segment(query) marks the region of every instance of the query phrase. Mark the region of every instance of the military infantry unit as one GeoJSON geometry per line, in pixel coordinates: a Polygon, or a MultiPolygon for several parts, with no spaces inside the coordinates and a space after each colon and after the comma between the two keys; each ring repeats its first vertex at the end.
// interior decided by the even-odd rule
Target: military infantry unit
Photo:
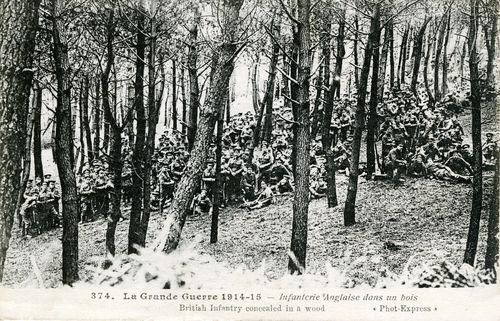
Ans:
{"type": "MultiPolygon", "coordinates": [[[[404,181],[404,177],[429,178],[467,183],[471,182],[473,160],[470,145],[466,143],[465,134],[457,116],[470,106],[466,93],[455,91],[434,105],[429,104],[425,91],[419,91],[417,98],[408,88],[384,94],[383,101],[377,108],[378,125],[376,131],[378,145],[375,149],[377,168],[371,179],[385,179],[398,184],[404,181]]],[[[255,116],[250,112],[233,115],[224,129],[221,141],[222,148],[220,174],[220,188],[216,190],[216,151],[215,134],[210,145],[208,162],[203,172],[201,184],[190,208],[194,214],[208,214],[212,209],[216,193],[220,198],[220,206],[237,206],[251,210],[267,206],[275,201],[276,196],[290,194],[294,189],[294,176],[291,162],[293,117],[291,109],[280,101],[273,111],[273,128],[271,134],[263,138],[262,142],[254,147],[254,132],[257,122],[255,116]]],[[[169,206],[190,156],[186,135],[178,131],[172,132],[168,131],[160,135],[153,158],[151,209],[161,211],[169,206]]],[[[60,193],[55,180],[49,175],[29,181],[24,195],[25,201],[22,207],[20,221],[24,234],[37,235],[49,229],[60,226],[60,193]]],[[[110,206],[110,196],[114,189],[109,162],[103,157],[83,167],[77,179],[81,206],[81,223],[93,221],[100,217],[108,218],[110,206]]],[[[334,101],[334,112],[330,130],[335,170],[341,174],[349,175],[356,98],[345,96],[334,101]]],[[[310,199],[325,197],[327,191],[324,151],[319,135],[312,140],[310,159],[310,199]]],[[[134,168],[128,133],[122,135],[123,170],[122,175],[123,197],[126,207],[131,200],[134,168]]],[[[493,133],[486,133],[486,139],[483,145],[484,162],[486,169],[493,169],[497,147],[493,133]]],[[[364,163],[361,163],[361,176],[366,175],[364,163]]]]}

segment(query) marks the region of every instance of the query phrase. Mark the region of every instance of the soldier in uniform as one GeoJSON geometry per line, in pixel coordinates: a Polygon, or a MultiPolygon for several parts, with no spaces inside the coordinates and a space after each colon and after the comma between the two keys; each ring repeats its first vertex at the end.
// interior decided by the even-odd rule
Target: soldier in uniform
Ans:
{"type": "Polygon", "coordinates": [[[202,175],[203,189],[204,187],[207,191],[208,196],[211,198],[213,197],[214,187],[216,176],[216,175],[214,164],[214,160],[210,158],[207,162],[207,166],[202,175]]]}
{"type": "Polygon", "coordinates": [[[243,167],[243,173],[241,181],[241,189],[243,193],[243,197],[245,202],[252,201],[255,199],[256,177],[256,176],[251,166],[247,167],[243,167]]]}
{"type": "Polygon", "coordinates": [[[52,226],[55,227],[61,227],[60,221],[59,201],[61,197],[61,194],[59,190],[56,186],[56,184],[55,180],[50,180],[48,183],[48,191],[52,200],[52,207],[53,207],[55,211],[52,219],[52,226]]]}
{"type": "Polygon", "coordinates": [[[29,178],[23,197],[24,197],[24,201],[21,207],[20,212],[20,223],[22,230],[22,235],[30,234],[33,226],[33,215],[35,210],[36,200],[38,196],[38,190],[39,190],[37,186],[33,184],[33,180],[29,178]]]}
{"type": "Polygon", "coordinates": [[[103,167],[98,170],[97,176],[94,182],[95,201],[94,204],[94,213],[97,215],[102,215],[106,218],[109,212],[109,205],[108,182],[108,177],[103,167]]]}
{"type": "Polygon", "coordinates": [[[92,207],[92,203],[94,191],[94,183],[92,178],[90,174],[90,170],[86,168],[83,172],[83,176],[79,185],[79,192],[81,200],[81,222],[88,222],[93,220],[94,216],[92,207]]]}
{"type": "Polygon", "coordinates": [[[493,140],[493,133],[489,132],[487,133],[486,134],[486,141],[484,142],[482,147],[483,155],[485,162],[486,163],[490,164],[494,164],[495,159],[496,155],[495,156],[497,149],[497,142],[493,140]]]}
{"type": "Polygon", "coordinates": [[[393,181],[397,182],[401,182],[400,176],[406,166],[406,162],[403,156],[403,144],[398,142],[397,146],[392,149],[388,154],[384,160],[384,165],[388,172],[392,177],[393,181]]]}
{"type": "Polygon", "coordinates": [[[193,214],[208,214],[210,211],[212,207],[212,203],[209,197],[208,196],[207,191],[206,189],[202,189],[200,193],[193,199],[193,204],[192,202],[191,209],[193,210],[193,214]]]}

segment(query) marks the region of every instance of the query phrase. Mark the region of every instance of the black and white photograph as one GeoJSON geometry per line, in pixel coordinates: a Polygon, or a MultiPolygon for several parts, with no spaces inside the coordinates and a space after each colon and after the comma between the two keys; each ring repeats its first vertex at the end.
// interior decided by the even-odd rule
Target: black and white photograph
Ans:
{"type": "MultiPolygon", "coordinates": [[[[415,318],[433,319],[442,307],[424,293],[465,296],[466,291],[485,291],[500,299],[497,283],[499,251],[499,120],[497,96],[500,92],[498,16],[500,0],[0,0],[0,319],[64,319],[56,314],[15,315],[4,291],[83,291],[82,298],[99,301],[98,309],[106,310],[108,302],[171,300],[175,314],[165,319],[301,320],[310,319],[350,320],[349,314],[335,317],[331,306],[320,302],[356,303],[370,315],[357,314],[356,320],[406,320],[405,310],[415,318]],[[305,311],[303,302],[317,302],[305,311]]],[[[484,300],[484,314],[460,314],[474,309],[459,305],[444,319],[497,320],[500,315],[484,300]]],[[[86,318],[73,311],[71,318],[86,318]]]]}

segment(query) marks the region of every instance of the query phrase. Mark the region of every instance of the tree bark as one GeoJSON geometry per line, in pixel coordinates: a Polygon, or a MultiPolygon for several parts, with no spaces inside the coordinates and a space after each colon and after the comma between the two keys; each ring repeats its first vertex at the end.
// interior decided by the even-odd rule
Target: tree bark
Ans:
{"type": "Polygon", "coordinates": [[[494,90],[495,86],[495,76],[494,69],[497,45],[496,43],[497,39],[498,10],[499,2],[498,0],[493,0],[491,5],[487,8],[488,24],[487,26],[484,26],[484,34],[487,51],[486,79],[487,86],[494,90]]]}
{"type": "Polygon", "coordinates": [[[101,141],[100,134],[101,117],[100,102],[100,90],[101,88],[100,83],[100,79],[98,78],[95,85],[95,100],[94,107],[93,130],[94,134],[93,151],[93,158],[95,159],[99,157],[100,151],[99,149],[100,145],[100,139],[101,141]]]}
{"type": "Polygon", "coordinates": [[[422,54],[423,40],[425,33],[427,25],[430,21],[432,19],[430,18],[425,18],[424,22],[418,31],[417,36],[414,42],[414,50],[413,48],[414,56],[414,61],[412,78],[411,83],[411,90],[417,97],[417,85],[420,68],[422,54]]]}
{"type": "Polygon", "coordinates": [[[480,77],[478,68],[479,60],[476,44],[478,33],[479,7],[479,2],[475,0],[470,0],[469,39],[468,37],[469,57],[470,83],[471,91],[472,135],[473,155],[474,160],[473,167],[472,196],[471,214],[464,258],[464,263],[474,266],[477,248],[482,205],[482,155],[481,132],[481,98],[480,77]]]}
{"type": "Polygon", "coordinates": [[[186,124],[188,123],[187,120],[187,102],[186,98],[185,79],[185,68],[186,67],[182,66],[180,74],[181,81],[180,85],[181,91],[182,114],[182,120],[183,124],[182,129],[182,134],[185,135],[187,134],[187,128],[186,124]]]}
{"type": "Polygon", "coordinates": [[[42,154],[41,133],[42,132],[41,125],[41,112],[42,106],[43,88],[38,85],[34,87],[36,98],[35,100],[36,104],[33,111],[34,116],[33,133],[33,149],[34,161],[35,177],[43,177],[44,173],[43,168],[42,154]]]}
{"type": "MultiPolygon", "coordinates": [[[[265,110],[266,111],[265,115],[263,133],[263,140],[267,141],[270,145],[272,140],[273,120],[273,106],[275,87],[276,74],[280,48],[278,43],[274,43],[273,46],[271,59],[269,69],[269,73],[266,92],[264,100],[264,104],[266,105],[265,110]]],[[[280,23],[279,21],[273,25],[273,31],[275,40],[280,38],[280,23]]],[[[271,38],[271,42],[273,41],[271,38]]]]}
{"type": "Polygon", "coordinates": [[[372,41],[373,41],[372,56],[373,63],[371,81],[369,108],[369,113],[367,123],[366,148],[367,161],[366,174],[366,178],[370,180],[375,171],[376,166],[375,153],[376,145],[375,138],[375,134],[378,118],[377,111],[378,97],[379,63],[380,49],[379,51],[380,43],[380,20],[378,12],[381,9],[376,5],[375,12],[372,41]]]}
{"type": "MultiPolygon", "coordinates": [[[[215,168],[216,178],[213,191],[213,204],[211,220],[210,243],[213,244],[218,241],[218,226],[220,207],[221,203],[222,189],[221,162],[222,154],[222,137],[224,124],[222,115],[223,113],[221,112],[217,121],[216,142],[216,163],[215,168]]],[[[229,98],[226,104],[227,106],[229,103],[229,98]]]]}
{"type": "Polygon", "coordinates": [[[446,25],[447,13],[445,13],[441,19],[439,28],[439,32],[437,41],[434,54],[434,59],[433,63],[434,71],[434,81],[433,85],[434,89],[434,95],[435,101],[441,100],[441,95],[439,83],[439,64],[442,51],[443,47],[443,43],[446,29],[446,25]]]}
{"type": "Polygon", "coordinates": [[[298,40],[298,53],[299,57],[298,66],[298,91],[296,117],[296,138],[295,142],[296,150],[294,157],[296,166],[295,185],[293,205],[292,234],[291,239],[290,250],[293,256],[289,258],[288,266],[289,272],[302,274],[306,266],[307,236],[308,207],[309,201],[310,144],[309,93],[311,61],[310,52],[311,41],[310,36],[310,15],[311,5],[309,0],[297,0],[298,40]]]}
{"type": "Polygon", "coordinates": [[[176,60],[172,58],[172,127],[174,131],[177,131],[178,114],[177,109],[177,73],[176,60]]]}
{"type": "Polygon", "coordinates": [[[137,18],[137,30],[136,59],[135,65],[136,67],[135,81],[134,85],[135,89],[134,109],[136,113],[137,122],[136,123],[136,133],[134,149],[132,158],[133,168],[133,172],[132,176],[133,180],[132,187],[133,192],[130,216],[130,220],[128,240],[128,254],[137,253],[136,245],[140,245],[141,225],[141,219],[143,208],[143,182],[144,154],[144,150],[146,131],[146,123],[144,101],[144,79],[145,57],[145,28],[144,30],[145,17],[142,11],[137,18]]]}
{"type": "Polygon", "coordinates": [[[385,86],[386,72],[387,60],[387,56],[389,48],[390,42],[390,30],[388,26],[384,27],[386,28],[384,32],[384,40],[380,58],[380,64],[378,76],[378,90],[377,88],[378,96],[378,100],[382,100],[384,92],[385,86]]]}
{"type": "Polygon", "coordinates": [[[380,9],[380,5],[377,4],[372,15],[370,25],[370,31],[366,47],[365,46],[364,58],[358,91],[354,128],[354,135],[352,145],[352,154],[350,162],[349,184],[344,209],[344,225],[349,226],[355,224],[355,208],[359,170],[359,162],[361,142],[362,133],[364,128],[365,114],[365,106],[366,92],[373,48],[375,41],[377,21],[379,20],[380,9]]]}
{"type": "Polygon", "coordinates": [[[63,283],[70,285],[79,280],[78,269],[78,223],[80,215],[80,211],[79,200],[77,194],[76,178],[73,169],[74,162],[73,147],[73,136],[71,110],[71,74],[68,53],[68,46],[66,42],[66,32],[62,21],[58,18],[60,14],[60,7],[61,3],[57,0],[52,0],[51,3],[53,50],[53,54],[57,83],[57,96],[56,119],[57,128],[56,135],[56,160],[60,181],[62,193],[63,234],[62,239],[62,269],[63,283]]]}
{"type": "MultiPolygon", "coordinates": [[[[498,195],[499,189],[500,160],[500,159],[497,151],[495,174],[490,202],[489,214],[488,223],[488,232],[486,249],[485,262],[485,268],[489,269],[494,271],[496,262],[498,261],[499,245],[499,240],[498,236],[499,230],[499,199],[498,195]]],[[[496,277],[496,271],[495,274],[496,277]]]]}
{"type": "Polygon", "coordinates": [[[424,84],[427,94],[429,100],[428,104],[433,107],[435,102],[433,94],[430,88],[428,77],[428,70],[429,60],[431,56],[431,52],[433,47],[435,36],[437,30],[436,28],[436,31],[430,32],[427,38],[428,43],[427,46],[426,55],[425,53],[423,72],[424,84]]]}
{"type": "Polygon", "coordinates": [[[355,30],[354,37],[353,51],[354,57],[354,62],[355,68],[354,66],[355,83],[355,87],[358,88],[359,84],[359,70],[358,72],[359,66],[358,49],[359,29],[359,25],[357,13],[354,17],[355,30]]]}
{"type": "Polygon", "coordinates": [[[386,27],[389,31],[389,40],[390,38],[389,51],[390,71],[390,85],[391,91],[394,87],[394,82],[395,78],[394,71],[395,73],[394,54],[394,25],[393,20],[391,20],[386,27]]]}
{"type": "Polygon", "coordinates": [[[342,9],[340,13],[340,17],[339,24],[337,39],[337,53],[335,57],[335,66],[334,77],[333,82],[334,80],[335,86],[334,97],[340,98],[341,86],[341,77],[342,71],[343,61],[345,54],[344,37],[345,39],[345,18],[346,10],[342,9]]]}
{"type": "Polygon", "coordinates": [[[449,59],[447,51],[448,43],[449,40],[450,28],[451,12],[448,12],[448,13],[445,25],[446,25],[443,48],[443,54],[442,63],[443,67],[442,76],[442,84],[441,88],[443,97],[447,94],[448,90],[447,80],[448,76],[448,64],[449,66],[448,59],[449,59]]]}
{"type": "Polygon", "coordinates": [[[89,79],[87,75],[85,75],[83,80],[82,107],[82,120],[84,128],[85,140],[86,141],[87,157],[89,163],[93,162],[93,155],[91,131],[90,129],[88,112],[89,108],[89,92],[90,86],[89,79]]]}
{"type": "Polygon", "coordinates": [[[197,67],[198,55],[199,55],[197,42],[198,34],[198,27],[200,23],[201,15],[198,8],[195,6],[195,15],[193,25],[189,31],[189,40],[187,60],[187,64],[190,90],[189,107],[188,147],[189,151],[193,150],[198,121],[198,110],[200,106],[200,92],[198,80],[197,67]]]}
{"type": "Polygon", "coordinates": [[[407,46],[409,35],[409,31],[410,27],[408,23],[405,28],[404,35],[403,33],[402,39],[398,64],[398,70],[397,87],[400,88],[402,84],[406,83],[405,82],[405,69],[407,53],[407,46]]]}
{"type": "Polygon", "coordinates": [[[228,94],[229,80],[234,68],[234,61],[238,53],[237,46],[235,42],[239,17],[239,12],[244,0],[225,0],[220,8],[223,24],[222,28],[223,34],[221,43],[213,53],[212,64],[212,75],[209,89],[204,108],[201,110],[200,119],[192,151],[185,172],[178,185],[171,205],[166,216],[172,218],[172,223],[164,228],[156,245],[168,253],[176,249],[179,243],[183,226],[196,189],[200,184],[202,173],[205,167],[209,146],[209,142],[214,130],[215,124],[222,110],[228,94]]]}

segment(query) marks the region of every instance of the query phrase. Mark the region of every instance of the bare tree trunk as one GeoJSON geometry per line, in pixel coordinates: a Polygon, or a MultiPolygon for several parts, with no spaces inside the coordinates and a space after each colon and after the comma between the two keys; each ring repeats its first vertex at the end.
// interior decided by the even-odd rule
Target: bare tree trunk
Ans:
{"type": "Polygon", "coordinates": [[[314,105],[312,113],[311,136],[313,140],[316,138],[319,129],[319,125],[320,119],[322,115],[322,109],[320,109],[322,96],[323,77],[325,60],[323,55],[320,60],[323,60],[322,65],[319,69],[318,76],[316,77],[315,86],[316,94],[314,102],[314,105]]]}
{"type": "MultiPolygon", "coordinates": [[[[332,208],[338,205],[336,189],[335,169],[334,162],[334,156],[332,148],[332,138],[330,132],[330,128],[333,111],[333,105],[334,93],[336,85],[335,80],[330,81],[330,63],[324,63],[324,85],[329,89],[324,91],[324,110],[322,124],[322,148],[325,155],[325,167],[327,176],[326,180],[327,186],[327,197],[328,207],[332,208]]],[[[325,61],[330,61],[331,51],[329,37],[326,37],[322,45],[323,55],[325,61]]],[[[325,36],[331,32],[331,24],[327,23],[325,30],[325,36]]]]}
{"type": "MultiPolygon", "coordinates": [[[[366,178],[369,180],[375,172],[375,154],[376,150],[375,133],[377,125],[378,117],[377,111],[378,97],[379,64],[380,48],[380,20],[379,15],[376,14],[373,29],[373,34],[372,39],[373,43],[372,54],[373,65],[372,70],[370,94],[369,109],[369,113],[367,123],[366,148],[367,161],[366,174],[366,178]]],[[[379,7],[374,8],[376,12],[379,12],[379,7]]]]}
{"type": "Polygon", "coordinates": [[[202,110],[194,144],[185,172],[179,183],[171,205],[168,211],[167,216],[172,218],[172,224],[165,226],[158,240],[157,247],[163,248],[167,253],[176,249],[179,243],[182,229],[196,189],[200,183],[203,170],[205,166],[209,147],[209,142],[214,130],[215,124],[222,110],[228,94],[229,80],[234,68],[234,60],[239,52],[235,43],[239,13],[244,0],[235,0],[231,1],[224,1],[220,8],[223,24],[222,28],[223,34],[221,44],[213,53],[212,66],[212,75],[209,89],[204,108],[202,110]]]}
{"type": "Polygon", "coordinates": [[[30,68],[32,68],[36,29],[38,22],[38,11],[39,1],[10,1],[2,4],[1,16],[2,20],[10,23],[0,23],[0,34],[2,38],[2,44],[0,48],[0,64],[2,68],[0,75],[0,133],[0,149],[2,153],[0,157],[0,211],[0,281],[2,280],[5,260],[11,234],[15,210],[20,184],[21,164],[23,156],[23,149],[18,147],[24,145],[27,133],[26,132],[27,107],[29,100],[29,93],[32,82],[33,74],[30,68]]]}
{"type": "Polygon", "coordinates": [[[198,7],[195,10],[195,16],[192,28],[189,31],[189,42],[187,60],[187,64],[190,90],[189,107],[188,147],[190,151],[193,150],[198,121],[198,111],[200,104],[200,93],[198,79],[197,62],[199,53],[198,50],[197,40],[198,36],[198,28],[201,16],[198,7]]]}
{"type": "Polygon", "coordinates": [[[288,264],[289,272],[302,274],[306,266],[307,234],[308,211],[309,197],[310,127],[309,111],[310,107],[309,97],[310,73],[311,66],[310,47],[310,15],[311,5],[309,0],[297,0],[298,39],[298,52],[299,56],[298,67],[298,90],[296,120],[296,143],[295,162],[296,166],[295,185],[293,205],[293,209],[292,232],[290,250],[294,257],[290,258],[288,264]]]}
{"type": "MultiPolygon", "coordinates": [[[[221,112],[217,121],[216,142],[216,164],[215,168],[216,178],[213,191],[213,206],[212,211],[211,222],[210,243],[215,244],[218,240],[218,226],[220,207],[221,203],[222,189],[221,162],[222,154],[222,137],[224,124],[222,115],[223,113],[221,112]]],[[[226,105],[226,107],[229,103],[229,98],[226,105]]]]}
{"type": "Polygon", "coordinates": [[[36,98],[36,104],[33,111],[34,116],[33,133],[33,149],[34,161],[35,177],[43,177],[44,172],[43,169],[42,153],[41,136],[41,116],[42,102],[43,90],[41,86],[38,85],[34,87],[36,98]]]}
{"type": "Polygon", "coordinates": [[[448,76],[448,68],[449,62],[448,64],[449,59],[447,51],[448,43],[449,40],[450,28],[451,12],[449,12],[447,16],[446,26],[446,30],[444,39],[443,50],[443,57],[442,62],[443,66],[442,77],[442,95],[444,96],[447,94],[448,90],[447,80],[448,76]]]}
{"type": "Polygon", "coordinates": [[[95,85],[95,101],[94,108],[93,127],[94,135],[93,150],[94,158],[98,158],[100,153],[99,146],[100,148],[100,139],[101,141],[100,134],[101,117],[100,102],[100,79],[98,76],[98,78],[95,85]]]}
{"type": "Polygon", "coordinates": [[[494,271],[496,277],[495,265],[498,261],[499,245],[499,240],[498,236],[499,230],[499,199],[498,195],[499,189],[500,160],[500,158],[497,152],[496,159],[496,164],[494,180],[490,203],[488,225],[488,231],[486,251],[485,260],[485,268],[494,271]]]}
{"type": "Polygon", "coordinates": [[[186,128],[187,120],[187,102],[186,98],[185,81],[185,68],[186,67],[182,66],[181,71],[180,78],[181,76],[181,83],[180,85],[181,89],[181,93],[182,113],[182,123],[183,121],[182,130],[182,134],[185,135],[187,134],[187,126],[186,128]]]}
{"type": "Polygon", "coordinates": [[[353,53],[354,51],[354,62],[355,66],[354,70],[355,80],[355,87],[358,88],[359,84],[359,70],[358,72],[359,67],[358,48],[359,30],[359,26],[358,17],[356,14],[354,17],[355,30],[354,37],[353,53]]]}
{"type": "Polygon", "coordinates": [[[484,26],[484,34],[487,51],[486,79],[486,83],[490,88],[494,90],[495,86],[495,76],[494,69],[496,53],[497,30],[498,16],[498,10],[499,0],[492,1],[492,6],[488,8],[488,26],[484,26]]]}
{"type": "Polygon", "coordinates": [[[372,53],[375,42],[376,33],[380,12],[380,5],[377,4],[372,15],[370,25],[370,31],[367,43],[365,47],[364,59],[361,73],[359,86],[354,127],[354,135],[352,145],[352,155],[350,161],[349,183],[344,210],[344,225],[349,226],[355,224],[355,208],[359,170],[359,162],[361,142],[362,133],[364,128],[365,114],[365,102],[367,85],[372,53]]]}
{"type": "Polygon", "coordinates": [[[252,88],[252,105],[254,109],[255,113],[255,116],[258,116],[259,114],[261,103],[259,95],[259,89],[257,77],[260,57],[257,54],[257,61],[254,63],[251,76],[252,88]]]}
{"type": "Polygon", "coordinates": [[[53,49],[53,54],[57,83],[57,97],[56,118],[57,122],[56,143],[56,162],[58,170],[62,192],[63,216],[62,257],[62,269],[63,283],[70,285],[79,280],[78,269],[78,223],[80,215],[80,211],[79,200],[77,194],[76,178],[73,169],[74,162],[73,147],[73,133],[71,121],[71,72],[68,54],[68,47],[63,22],[57,18],[60,14],[60,7],[61,3],[57,0],[52,0],[51,5],[53,49]]]}
{"type": "Polygon", "coordinates": [[[446,23],[445,19],[448,17],[446,12],[445,15],[441,18],[438,37],[434,54],[434,82],[433,84],[435,101],[440,101],[442,96],[441,95],[439,83],[439,68],[440,60],[446,28],[446,23]]]}
{"type": "Polygon", "coordinates": [[[137,119],[136,126],[137,131],[136,133],[135,142],[132,160],[133,164],[133,172],[132,176],[133,180],[132,186],[133,192],[130,216],[130,220],[128,240],[128,253],[137,253],[136,245],[140,245],[141,227],[141,218],[144,205],[150,206],[147,204],[143,204],[143,184],[144,152],[144,148],[146,132],[146,125],[144,101],[144,79],[145,57],[145,32],[144,28],[145,18],[144,13],[140,12],[137,22],[137,37],[136,54],[137,58],[135,64],[136,68],[135,83],[134,82],[135,92],[134,107],[137,119]]]}
{"type": "Polygon", "coordinates": [[[480,77],[478,68],[479,60],[476,43],[478,34],[479,12],[479,2],[475,0],[470,0],[470,9],[469,32],[468,44],[469,50],[469,62],[471,93],[472,123],[472,135],[473,153],[474,161],[473,166],[472,199],[471,214],[467,240],[464,258],[464,262],[474,267],[478,241],[480,220],[481,216],[483,191],[482,190],[482,155],[481,132],[481,98],[480,77]]]}
{"type": "Polygon", "coordinates": [[[393,20],[391,20],[386,27],[389,31],[389,43],[390,41],[389,48],[390,68],[390,85],[391,91],[394,87],[394,81],[395,77],[394,72],[395,72],[394,55],[394,25],[393,20]]]}
{"type": "MultiPolygon", "coordinates": [[[[277,66],[279,55],[279,51],[280,49],[279,44],[275,43],[273,45],[273,51],[270,63],[269,71],[269,75],[267,83],[266,95],[263,103],[266,105],[266,113],[264,122],[263,135],[263,140],[267,141],[269,144],[271,143],[273,126],[273,108],[274,94],[277,66]]],[[[279,40],[280,36],[280,23],[279,21],[273,25],[274,38],[279,40]]]]}
{"type": "Polygon", "coordinates": [[[85,75],[83,80],[82,107],[82,120],[84,128],[85,139],[86,143],[88,163],[92,162],[93,159],[92,140],[89,122],[88,110],[89,108],[89,91],[90,87],[88,75],[85,75]]]}
{"type": "Polygon", "coordinates": [[[172,127],[175,132],[177,129],[178,116],[177,107],[177,73],[176,60],[172,58],[172,127]]]}
{"type": "Polygon", "coordinates": [[[389,26],[386,26],[386,28],[384,32],[384,39],[380,60],[380,64],[378,78],[379,78],[378,83],[378,100],[382,100],[384,92],[385,86],[386,72],[387,60],[387,56],[389,48],[390,42],[390,31],[389,26]]]}
{"type": "Polygon", "coordinates": [[[410,30],[410,26],[408,23],[407,25],[404,32],[401,45],[400,52],[398,67],[399,73],[398,84],[398,88],[400,88],[401,84],[405,84],[405,72],[407,56],[408,54],[407,49],[410,30]]]}
{"type": "Polygon", "coordinates": [[[431,56],[431,52],[433,47],[435,35],[437,30],[436,28],[436,31],[429,32],[428,37],[427,36],[428,41],[427,48],[424,60],[423,75],[425,88],[428,96],[430,106],[434,106],[435,101],[434,98],[432,91],[431,91],[428,79],[428,70],[429,60],[431,56]]]}
{"type": "Polygon", "coordinates": [[[417,36],[414,42],[414,62],[412,78],[411,85],[411,90],[417,97],[417,84],[422,54],[423,39],[427,25],[430,22],[431,18],[425,18],[424,22],[419,29],[417,36]]]}
{"type": "Polygon", "coordinates": [[[342,9],[340,13],[339,27],[338,31],[337,40],[337,53],[335,57],[335,61],[336,61],[335,65],[334,78],[335,85],[334,97],[340,98],[341,86],[341,77],[342,71],[343,61],[345,54],[344,37],[345,39],[345,18],[346,10],[342,9]]]}

